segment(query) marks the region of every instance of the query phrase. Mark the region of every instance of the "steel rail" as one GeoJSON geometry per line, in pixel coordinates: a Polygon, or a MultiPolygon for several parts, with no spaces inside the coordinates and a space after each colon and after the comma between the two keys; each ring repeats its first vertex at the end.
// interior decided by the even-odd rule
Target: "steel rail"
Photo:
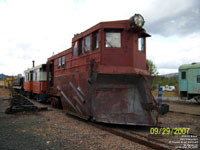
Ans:
{"type": "Polygon", "coordinates": [[[100,129],[111,133],[118,136],[122,137],[126,139],[137,143],[141,145],[143,145],[156,150],[169,150],[173,149],[172,145],[170,145],[166,143],[150,138],[143,135],[137,134],[139,133],[133,134],[135,133],[130,134],[111,128],[96,124],[97,123],[90,123],[90,125],[95,126],[95,127],[100,129]]]}
{"type": "Polygon", "coordinates": [[[194,114],[183,112],[171,111],[168,112],[181,114],[187,115],[198,116],[200,116],[200,114],[194,114]]]}

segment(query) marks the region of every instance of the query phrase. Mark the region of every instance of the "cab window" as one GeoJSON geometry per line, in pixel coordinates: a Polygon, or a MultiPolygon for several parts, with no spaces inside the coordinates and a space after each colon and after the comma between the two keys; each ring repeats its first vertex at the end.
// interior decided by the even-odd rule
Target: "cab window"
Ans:
{"type": "Polygon", "coordinates": [[[111,31],[106,31],[106,32],[105,47],[110,48],[121,48],[121,31],[115,30],[109,30],[111,31]]]}
{"type": "Polygon", "coordinates": [[[30,81],[33,81],[33,71],[30,71],[30,81]]]}
{"type": "Polygon", "coordinates": [[[181,75],[181,79],[186,79],[186,72],[182,72],[181,75]]]}
{"type": "Polygon", "coordinates": [[[138,40],[138,50],[142,52],[144,51],[144,37],[139,37],[138,40]]]}
{"type": "Polygon", "coordinates": [[[82,55],[83,53],[83,39],[79,39],[78,45],[79,43],[78,48],[78,55],[82,55]]]}
{"type": "Polygon", "coordinates": [[[93,50],[97,50],[99,48],[98,39],[98,31],[94,32],[92,35],[93,39],[92,44],[93,45],[92,48],[93,50]]]}
{"type": "Polygon", "coordinates": [[[65,65],[65,56],[62,56],[62,64],[61,62],[63,68],[65,65]]]}
{"type": "Polygon", "coordinates": [[[197,83],[200,83],[200,75],[197,75],[197,83]]]}
{"type": "Polygon", "coordinates": [[[77,56],[77,41],[76,41],[73,48],[73,56],[77,56]]]}
{"type": "Polygon", "coordinates": [[[89,35],[85,37],[85,52],[88,52],[90,49],[90,35],[89,35]]]}
{"type": "Polygon", "coordinates": [[[61,66],[61,57],[59,57],[58,60],[58,68],[62,67],[61,66]]]}
{"type": "Polygon", "coordinates": [[[37,81],[37,72],[35,72],[35,81],[37,81]]]}
{"type": "Polygon", "coordinates": [[[26,73],[26,81],[29,81],[29,73],[26,73]]]}

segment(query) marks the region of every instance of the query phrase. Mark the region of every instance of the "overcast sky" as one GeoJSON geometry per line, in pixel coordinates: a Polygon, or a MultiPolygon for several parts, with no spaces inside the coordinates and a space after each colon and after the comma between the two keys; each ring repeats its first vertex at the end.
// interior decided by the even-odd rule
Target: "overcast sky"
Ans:
{"type": "Polygon", "coordinates": [[[121,20],[128,19],[136,13],[142,14],[145,20],[145,24],[144,28],[153,36],[147,39],[147,58],[153,60],[157,67],[160,74],[172,73],[177,72],[180,65],[195,62],[200,62],[200,0],[113,0],[0,0],[0,72],[9,75],[23,74],[24,70],[32,66],[32,60],[36,60],[36,66],[42,63],[46,63],[47,58],[70,47],[71,47],[71,40],[74,34],[81,32],[100,22],[104,21],[121,20]]]}

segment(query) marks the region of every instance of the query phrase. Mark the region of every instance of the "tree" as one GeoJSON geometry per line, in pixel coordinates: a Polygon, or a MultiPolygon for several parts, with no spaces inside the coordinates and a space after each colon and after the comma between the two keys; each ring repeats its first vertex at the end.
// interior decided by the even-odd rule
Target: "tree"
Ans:
{"type": "Polygon", "coordinates": [[[155,65],[152,60],[146,59],[146,62],[148,66],[148,71],[151,76],[155,76],[158,75],[157,67],[155,65]]]}

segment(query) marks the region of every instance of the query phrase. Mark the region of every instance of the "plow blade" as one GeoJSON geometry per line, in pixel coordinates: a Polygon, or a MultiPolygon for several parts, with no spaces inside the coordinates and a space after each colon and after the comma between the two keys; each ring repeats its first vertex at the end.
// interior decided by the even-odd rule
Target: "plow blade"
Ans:
{"type": "Polygon", "coordinates": [[[156,125],[156,121],[157,109],[150,90],[149,85],[151,80],[147,76],[145,81],[144,76],[138,75],[101,75],[103,74],[97,76],[96,82],[90,86],[90,90],[91,96],[92,94],[91,101],[91,112],[94,121],[95,120],[98,122],[104,122],[109,123],[137,125],[152,126],[156,125]]]}

